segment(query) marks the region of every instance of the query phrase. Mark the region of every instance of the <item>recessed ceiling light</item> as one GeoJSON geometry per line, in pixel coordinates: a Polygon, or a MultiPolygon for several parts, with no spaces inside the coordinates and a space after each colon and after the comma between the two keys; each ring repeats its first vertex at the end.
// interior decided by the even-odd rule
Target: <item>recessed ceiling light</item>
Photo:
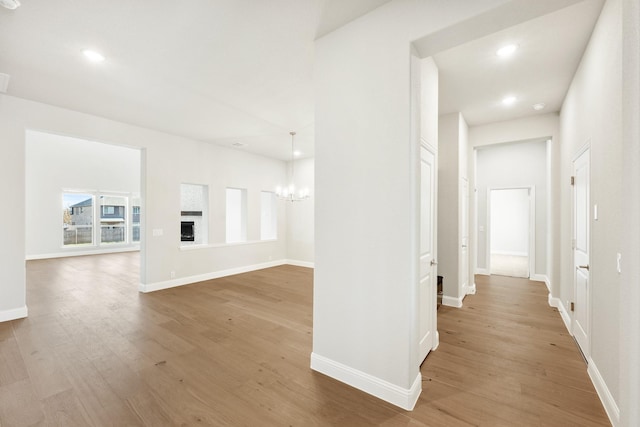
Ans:
{"type": "Polygon", "coordinates": [[[101,62],[105,60],[104,56],[98,52],[88,49],[86,49],[82,51],[83,55],[89,60],[93,62],[101,62]]]}
{"type": "Polygon", "coordinates": [[[516,102],[517,98],[514,96],[508,96],[504,98],[503,98],[502,102],[503,104],[508,106],[513,104],[516,102]]]}
{"type": "Polygon", "coordinates": [[[537,111],[543,110],[546,106],[546,104],[544,103],[537,103],[533,105],[532,108],[537,111]]]}
{"type": "Polygon", "coordinates": [[[515,44],[510,44],[505,46],[504,46],[496,51],[496,54],[501,57],[504,57],[509,56],[515,52],[517,50],[518,46],[515,44]]]}
{"type": "Polygon", "coordinates": [[[299,150],[295,150],[293,153],[294,156],[297,157],[301,155],[302,154],[299,150]]]}
{"type": "Polygon", "coordinates": [[[20,5],[20,1],[16,0],[0,0],[0,5],[8,9],[13,10],[17,9],[20,5]]]}

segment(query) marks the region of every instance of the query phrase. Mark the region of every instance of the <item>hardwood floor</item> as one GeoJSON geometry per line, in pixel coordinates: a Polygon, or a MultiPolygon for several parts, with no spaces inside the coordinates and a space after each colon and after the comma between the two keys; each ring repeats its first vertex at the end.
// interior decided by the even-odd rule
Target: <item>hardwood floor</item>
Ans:
{"type": "Polygon", "coordinates": [[[585,365],[557,312],[546,305],[546,289],[543,284],[505,277],[477,278],[478,295],[466,297],[462,310],[442,306],[438,312],[441,345],[422,365],[423,391],[414,412],[406,412],[309,369],[312,326],[312,271],[301,267],[283,266],[148,294],[138,294],[138,255],[132,253],[27,262],[29,318],[0,324],[0,426],[186,426],[199,425],[242,426],[299,426],[322,425],[351,426],[595,426],[610,425],[588,378],[585,365]]]}

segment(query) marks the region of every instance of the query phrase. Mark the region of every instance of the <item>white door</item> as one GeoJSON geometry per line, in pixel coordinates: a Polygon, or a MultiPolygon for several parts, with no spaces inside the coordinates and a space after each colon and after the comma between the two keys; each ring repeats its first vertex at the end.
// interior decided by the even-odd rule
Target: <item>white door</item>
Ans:
{"type": "Polygon", "coordinates": [[[573,170],[574,184],[573,188],[574,222],[574,311],[573,334],[585,357],[589,357],[590,311],[589,267],[590,227],[590,171],[589,167],[590,161],[590,153],[588,148],[573,161],[573,170]]]}
{"type": "Polygon", "coordinates": [[[436,203],[436,163],[435,150],[428,146],[422,145],[420,149],[420,254],[420,272],[419,297],[420,301],[419,318],[419,361],[422,362],[429,352],[437,346],[436,329],[437,292],[437,273],[435,255],[435,236],[436,230],[435,225],[436,203]]]}
{"type": "Polygon", "coordinates": [[[461,211],[460,216],[460,234],[461,238],[460,245],[459,272],[461,295],[462,297],[468,292],[469,286],[469,253],[468,249],[469,233],[469,222],[468,218],[469,208],[469,192],[467,179],[463,178],[462,177],[460,185],[460,207],[461,211]]]}

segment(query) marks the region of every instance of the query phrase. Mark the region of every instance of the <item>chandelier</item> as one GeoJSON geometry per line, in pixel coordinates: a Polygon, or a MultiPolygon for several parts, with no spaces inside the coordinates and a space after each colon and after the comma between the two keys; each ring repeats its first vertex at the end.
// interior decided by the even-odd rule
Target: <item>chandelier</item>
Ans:
{"type": "Polygon", "coordinates": [[[292,202],[302,201],[310,197],[309,188],[303,188],[296,190],[294,183],[295,152],[294,147],[294,138],[297,133],[292,131],[288,133],[291,135],[291,159],[288,172],[289,184],[284,187],[276,187],[276,193],[278,198],[292,202]]]}

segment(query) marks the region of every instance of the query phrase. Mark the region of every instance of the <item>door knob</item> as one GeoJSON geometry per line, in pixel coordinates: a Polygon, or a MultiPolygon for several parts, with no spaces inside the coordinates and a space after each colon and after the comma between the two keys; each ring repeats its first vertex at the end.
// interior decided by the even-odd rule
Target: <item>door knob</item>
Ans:
{"type": "Polygon", "coordinates": [[[580,268],[585,269],[589,271],[589,269],[590,269],[588,264],[586,265],[581,265],[577,267],[580,268]]]}
{"type": "Polygon", "coordinates": [[[437,262],[435,260],[431,260],[430,263],[431,266],[437,265],[437,262]]]}

